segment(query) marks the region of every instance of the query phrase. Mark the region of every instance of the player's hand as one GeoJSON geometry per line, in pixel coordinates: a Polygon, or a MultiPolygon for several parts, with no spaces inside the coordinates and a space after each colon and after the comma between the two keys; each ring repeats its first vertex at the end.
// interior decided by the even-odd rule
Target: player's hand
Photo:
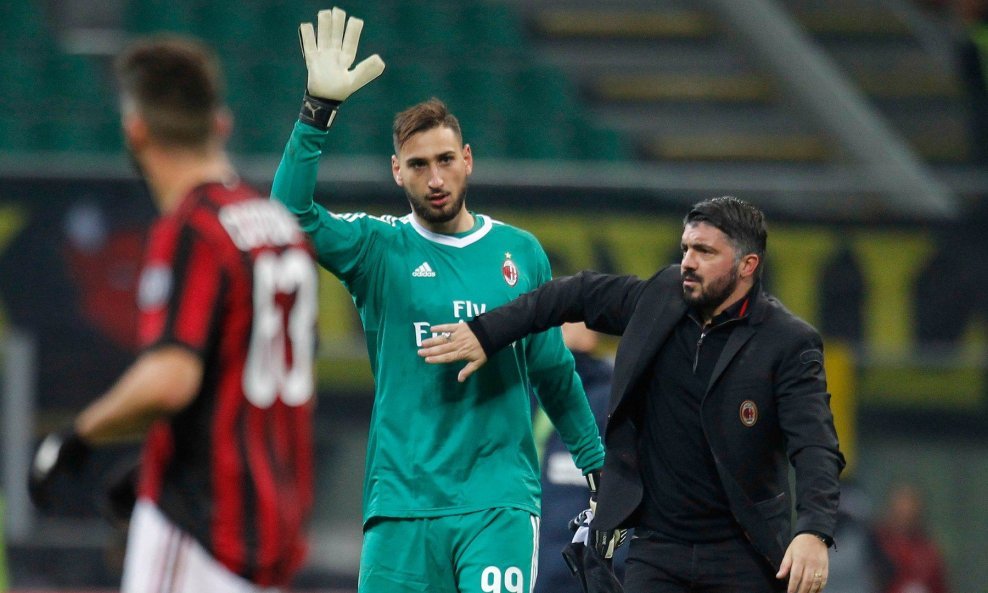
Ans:
{"type": "Polygon", "coordinates": [[[795,536],[787,549],[776,578],[781,579],[789,577],[787,593],[820,593],[826,585],[828,579],[829,561],[827,546],[819,537],[810,533],[800,533],[795,536]]]}
{"type": "Polygon", "coordinates": [[[623,545],[626,540],[628,531],[625,529],[618,529],[607,531],[597,530],[591,528],[590,535],[592,544],[600,556],[605,559],[611,559],[618,548],[623,545]]]}
{"type": "Polygon", "coordinates": [[[418,354],[431,364],[441,364],[464,360],[469,362],[458,374],[458,381],[462,382],[487,362],[487,356],[473,332],[466,323],[433,325],[430,330],[436,337],[424,340],[418,354]]]}
{"type": "Polygon", "coordinates": [[[308,72],[307,91],[313,97],[341,103],[353,93],[380,75],[386,66],[377,53],[365,59],[350,69],[355,59],[359,39],[363,26],[363,20],[351,17],[348,21],[344,10],[335,7],[330,10],[323,10],[318,12],[318,39],[311,23],[301,23],[299,33],[302,50],[308,72]]]}
{"type": "Polygon", "coordinates": [[[570,530],[574,532],[573,543],[581,543],[587,546],[592,546],[600,557],[611,561],[615,552],[625,541],[627,534],[627,530],[621,529],[609,531],[600,531],[589,527],[594,517],[594,510],[590,508],[580,512],[577,516],[570,520],[569,525],[570,530]]]}
{"type": "MultiPolygon", "coordinates": [[[[608,559],[612,558],[615,552],[625,541],[628,533],[626,529],[618,529],[607,531],[593,529],[589,524],[588,543],[593,545],[599,555],[603,558],[608,559]]],[[[589,515],[591,520],[596,513],[597,497],[601,474],[599,470],[593,470],[585,476],[590,490],[590,502],[589,515]]]]}
{"type": "Polygon", "coordinates": [[[59,475],[76,475],[92,449],[73,430],[50,434],[41,441],[34,455],[28,478],[28,487],[30,498],[39,509],[46,510],[52,508],[52,485],[59,475]]]}
{"type": "Polygon", "coordinates": [[[100,506],[100,510],[111,524],[124,530],[129,524],[137,499],[138,480],[140,471],[139,456],[127,458],[112,469],[109,476],[104,482],[104,490],[100,506]]]}

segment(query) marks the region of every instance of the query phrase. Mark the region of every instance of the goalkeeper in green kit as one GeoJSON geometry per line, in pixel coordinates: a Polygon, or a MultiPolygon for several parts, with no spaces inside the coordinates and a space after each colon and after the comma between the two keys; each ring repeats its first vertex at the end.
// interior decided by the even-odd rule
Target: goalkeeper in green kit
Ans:
{"type": "Polygon", "coordinates": [[[331,212],[312,201],[322,146],[333,139],[330,127],[341,101],[382,73],[384,64],[376,54],[352,67],[363,22],[336,8],[319,12],[317,31],[307,22],[299,28],[308,75],[306,96],[273,183],[272,196],[295,214],[314,244],[320,263],[340,279],[352,295],[362,321],[376,387],[367,454],[363,500],[364,537],[359,580],[360,593],[442,592],[529,593],[536,577],[540,500],[539,467],[531,430],[530,392],[535,392],[592,488],[605,456],[594,418],[558,328],[521,340],[497,355],[468,382],[459,383],[455,369],[425,364],[416,352],[423,340],[433,336],[428,322],[467,320],[537,287],[551,278],[547,256],[533,235],[466,209],[464,196],[474,160],[456,119],[438,99],[416,105],[395,116],[391,168],[395,181],[406,193],[412,212],[401,217],[331,212]]]}

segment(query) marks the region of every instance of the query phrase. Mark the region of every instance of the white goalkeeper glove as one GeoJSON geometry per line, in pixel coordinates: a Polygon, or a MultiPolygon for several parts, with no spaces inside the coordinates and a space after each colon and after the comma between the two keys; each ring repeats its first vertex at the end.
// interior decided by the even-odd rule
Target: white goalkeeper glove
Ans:
{"type": "Polygon", "coordinates": [[[379,76],[386,66],[379,55],[375,54],[363,60],[351,69],[356,56],[359,39],[363,26],[363,20],[351,17],[347,21],[346,12],[336,6],[332,10],[323,10],[318,12],[318,38],[311,23],[302,23],[299,28],[299,36],[307,71],[307,90],[299,116],[302,121],[323,130],[328,129],[340,104],[353,93],[379,76]]]}
{"type": "MultiPolygon", "coordinates": [[[[590,497],[589,508],[572,520],[578,525],[586,526],[587,532],[583,535],[585,544],[593,546],[601,557],[605,559],[611,559],[616,551],[626,540],[628,531],[624,529],[618,529],[607,531],[603,531],[591,528],[590,525],[596,513],[597,501],[597,495],[601,476],[599,470],[595,470],[585,475],[590,491],[590,497]]],[[[575,536],[573,542],[577,541],[575,536]]]]}

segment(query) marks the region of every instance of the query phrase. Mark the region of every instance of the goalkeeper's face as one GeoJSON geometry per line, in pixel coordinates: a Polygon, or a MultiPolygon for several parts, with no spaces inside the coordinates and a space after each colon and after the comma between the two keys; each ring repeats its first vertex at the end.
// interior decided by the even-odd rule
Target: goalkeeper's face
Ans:
{"type": "Polygon", "coordinates": [[[392,158],[392,170],[396,183],[404,189],[414,214],[425,227],[433,231],[445,233],[463,232],[470,229],[473,223],[472,218],[464,207],[468,178],[472,171],[472,154],[469,145],[465,145],[454,131],[445,127],[436,127],[413,135],[400,147],[399,154],[392,158]]]}

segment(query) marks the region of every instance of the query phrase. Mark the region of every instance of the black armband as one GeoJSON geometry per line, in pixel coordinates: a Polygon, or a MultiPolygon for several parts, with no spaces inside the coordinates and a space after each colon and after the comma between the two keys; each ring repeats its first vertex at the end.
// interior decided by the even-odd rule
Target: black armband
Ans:
{"type": "Polygon", "coordinates": [[[335,118],[336,114],[341,102],[335,100],[318,98],[313,96],[306,92],[304,96],[298,119],[304,123],[323,131],[328,130],[335,118]]]}

